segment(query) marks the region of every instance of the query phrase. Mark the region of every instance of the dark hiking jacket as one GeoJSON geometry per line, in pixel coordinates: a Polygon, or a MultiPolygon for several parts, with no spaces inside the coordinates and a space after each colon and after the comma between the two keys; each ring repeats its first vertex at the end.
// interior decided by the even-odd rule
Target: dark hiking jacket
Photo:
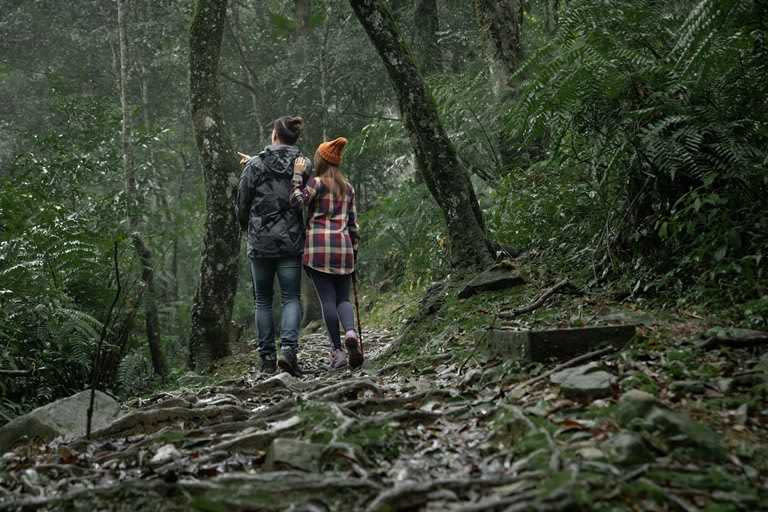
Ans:
{"type": "Polygon", "coordinates": [[[246,164],[240,179],[237,201],[237,214],[241,230],[247,233],[248,256],[255,258],[272,258],[298,256],[303,252],[305,229],[301,207],[291,206],[289,199],[292,189],[293,162],[302,153],[296,146],[276,144],[268,146],[246,164]]]}

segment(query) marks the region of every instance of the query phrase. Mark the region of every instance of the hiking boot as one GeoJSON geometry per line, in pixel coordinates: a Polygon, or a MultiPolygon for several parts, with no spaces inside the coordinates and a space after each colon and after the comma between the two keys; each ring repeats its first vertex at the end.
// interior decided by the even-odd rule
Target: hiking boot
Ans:
{"type": "Polygon", "coordinates": [[[276,359],[275,354],[270,354],[266,355],[261,355],[261,365],[260,369],[261,373],[266,374],[274,374],[277,369],[277,363],[276,359]]]}
{"type": "Polygon", "coordinates": [[[299,377],[303,374],[299,368],[296,351],[292,348],[281,348],[279,354],[277,361],[277,364],[280,369],[295,377],[299,377]]]}
{"type": "Polygon", "coordinates": [[[331,351],[330,356],[330,370],[334,370],[344,368],[347,366],[347,357],[344,351],[340,348],[336,348],[331,351]]]}
{"type": "Polygon", "coordinates": [[[346,333],[344,342],[347,349],[350,367],[354,369],[360,367],[363,363],[363,355],[360,340],[358,334],[353,330],[351,330],[346,333]]]}

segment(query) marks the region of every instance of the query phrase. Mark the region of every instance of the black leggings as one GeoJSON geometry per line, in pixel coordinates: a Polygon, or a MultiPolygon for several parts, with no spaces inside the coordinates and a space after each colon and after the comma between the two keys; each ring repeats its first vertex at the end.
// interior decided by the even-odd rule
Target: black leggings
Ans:
{"type": "Polygon", "coordinates": [[[340,320],[345,331],[355,330],[354,309],[349,299],[352,275],[338,275],[321,272],[311,268],[305,267],[313,283],[319,299],[331,343],[334,348],[341,348],[341,343],[339,325],[340,320]]]}

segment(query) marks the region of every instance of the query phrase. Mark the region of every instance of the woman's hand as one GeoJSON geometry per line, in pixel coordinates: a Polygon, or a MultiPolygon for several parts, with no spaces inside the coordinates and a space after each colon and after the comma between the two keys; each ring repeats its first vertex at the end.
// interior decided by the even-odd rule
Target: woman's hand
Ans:
{"type": "Polygon", "coordinates": [[[294,164],[293,173],[293,177],[292,182],[294,187],[300,187],[303,183],[304,174],[307,168],[308,164],[308,160],[304,157],[300,156],[295,159],[294,164]]]}
{"type": "Polygon", "coordinates": [[[294,174],[298,174],[302,175],[305,173],[307,166],[309,160],[302,156],[295,158],[294,165],[294,171],[293,169],[294,174]]]}
{"type": "Polygon", "coordinates": [[[251,156],[240,152],[236,153],[240,156],[240,160],[239,162],[241,167],[244,167],[246,164],[251,158],[251,156]]]}

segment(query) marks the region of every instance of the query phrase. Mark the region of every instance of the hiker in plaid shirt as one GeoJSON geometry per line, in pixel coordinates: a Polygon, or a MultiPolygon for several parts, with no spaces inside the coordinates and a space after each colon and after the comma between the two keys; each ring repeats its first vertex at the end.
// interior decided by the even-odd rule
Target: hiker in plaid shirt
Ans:
{"type": "Polygon", "coordinates": [[[359,240],[354,189],[339,168],[347,139],[342,137],[320,145],[315,154],[316,176],[305,183],[304,174],[310,163],[305,158],[299,158],[294,162],[293,189],[290,200],[293,205],[308,205],[308,218],[303,263],[318,295],[331,344],[330,363],[331,370],[347,366],[347,356],[351,367],[359,367],[363,361],[360,339],[355,327],[354,309],[349,299],[359,240]],[[339,321],[345,330],[344,343],[347,350],[346,355],[342,348],[339,321]]]}

